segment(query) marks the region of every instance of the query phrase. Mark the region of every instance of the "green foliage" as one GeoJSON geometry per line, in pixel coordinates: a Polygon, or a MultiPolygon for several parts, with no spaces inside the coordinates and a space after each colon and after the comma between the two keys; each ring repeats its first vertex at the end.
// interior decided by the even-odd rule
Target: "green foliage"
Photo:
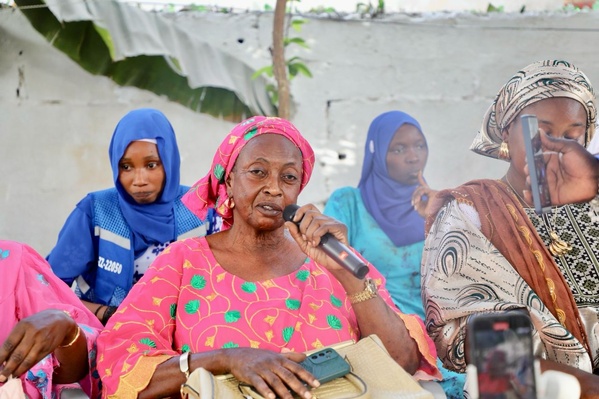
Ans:
{"type": "Polygon", "coordinates": [[[203,12],[207,12],[211,11],[211,8],[207,6],[203,5],[200,5],[192,4],[185,7],[188,8],[186,9],[193,11],[203,12]]]}
{"type": "MultiPolygon", "coordinates": [[[[212,6],[203,5],[199,5],[193,3],[183,6],[183,10],[187,11],[206,12],[221,13],[228,14],[232,12],[232,9],[224,7],[212,6]]],[[[170,4],[169,7],[172,11],[176,13],[177,9],[174,4],[170,4]]]]}
{"type": "Polygon", "coordinates": [[[289,38],[290,37],[285,37],[284,40],[284,46],[288,46],[290,44],[297,44],[302,47],[308,49],[309,47],[306,43],[304,39],[299,37],[289,38]]]}
{"type": "Polygon", "coordinates": [[[594,1],[592,5],[591,5],[586,2],[581,2],[583,1],[573,3],[569,3],[564,6],[563,9],[565,11],[574,11],[593,10],[591,11],[599,10],[599,0],[595,0],[597,1],[594,1]],[[584,4],[584,6],[580,8],[580,4],[584,4]]]}
{"type": "Polygon", "coordinates": [[[300,57],[295,56],[285,62],[288,68],[290,79],[294,78],[296,76],[300,73],[308,77],[313,77],[309,69],[303,62],[300,57]]]}
{"type": "MultiPolygon", "coordinates": [[[[283,43],[285,48],[292,45],[296,45],[306,49],[310,48],[304,39],[298,36],[294,37],[289,37],[289,28],[292,28],[295,32],[300,33],[303,26],[307,21],[301,18],[290,15],[293,9],[290,3],[286,10],[289,15],[289,20],[283,43]]],[[[286,61],[287,71],[289,82],[300,74],[311,78],[313,75],[301,57],[295,56],[286,61]]],[[[272,64],[258,69],[252,76],[252,80],[260,76],[264,75],[270,79],[274,79],[274,66],[272,64]]],[[[266,88],[272,103],[278,107],[278,91],[275,84],[268,84],[266,88]]],[[[298,2],[301,0],[289,0],[289,3],[298,2]]]]}
{"type": "Polygon", "coordinates": [[[273,113],[265,110],[251,110],[234,91],[218,87],[204,86],[191,88],[186,77],[176,71],[182,71],[179,60],[161,55],[142,55],[127,57],[118,61],[114,60],[114,44],[108,31],[91,21],[60,22],[49,9],[42,0],[15,0],[15,4],[19,7],[35,29],[43,35],[53,46],[62,51],[89,73],[106,76],[121,86],[132,86],[161,95],[192,110],[228,120],[238,122],[252,115],[273,113]]]}
{"type": "Polygon", "coordinates": [[[337,13],[336,9],[332,7],[318,6],[319,7],[311,8],[308,13],[324,14],[322,13],[331,14],[337,13]]]}
{"type": "Polygon", "coordinates": [[[489,3],[487,8],[487,12],[489,13],[494,12],[500,12],[498,13],[504,12],[504,7],[503,5],[499,6],[496,6],[491,3],[489,3]]]}
{"type": "Polygon", "coordinates": [[[299,33],[301,30],[302,25],[307,22],[303,19],[292,19],[290,22],[291,27],[297,32],[299,33]]]}
{"type": "Polygon", "coordinates": [[[378,0],[374,6],[370,0],[368,3],[359,2],[356,6],[356,12],[360,13],[362,17],[368,15],[372,18],[380,17],[385,14],[385,0],[378,0]]]}

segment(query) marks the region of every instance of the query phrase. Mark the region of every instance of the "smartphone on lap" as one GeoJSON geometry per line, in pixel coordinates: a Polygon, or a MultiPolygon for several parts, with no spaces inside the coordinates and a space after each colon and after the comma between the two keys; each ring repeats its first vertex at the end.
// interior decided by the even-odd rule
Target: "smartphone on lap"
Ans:
{"type": "Polygon", "coordinates": [[[546,168],[538,127],[538,121],[536,115],[521,115],[522,129],[526,155],[526,159],[528,167],[534,208],[537,214],[541,214],[551,209],[551,200],[547,183],[546,168]]]}
{"type": "MultiPolygon", "coordinates": [[[[334,348],[324,348],[308,355],[300,364],[304,368],[308,371],[322,384],[330,381],[336,378],[342,377],[351,372],[351,366],[334,348]]],[[[250,385],[245,383],[240,383],[239,388],[242,394],[253,397],[249,392],[253,392],[254,388],[250,385]]],[[[296,394],[292,392],[293,398],[300,398],[296,394]]],[[[308,386],[308,383],[304,382],[304,385],[308,386]]]]}
{"type": "Polygon", "coordinates": [[[343,376],[347,374],[351,371],[351,366],[337,351],[331,348],[325,348],[307,356],[305,360],[299,364],[316,377],[321,384],[343,376]]]}

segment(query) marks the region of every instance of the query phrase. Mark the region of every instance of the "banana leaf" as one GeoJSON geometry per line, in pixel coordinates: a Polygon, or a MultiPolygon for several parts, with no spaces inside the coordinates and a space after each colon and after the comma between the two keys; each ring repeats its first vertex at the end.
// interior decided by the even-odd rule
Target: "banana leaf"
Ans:
{"type": "Polygon", "coordinates": [[[220,50],[200,37],[177,26],[175,22],[155,12],[149,12],[115,0],[80,0],[76,1],[56,0],[14,0],[15,3],[37,31],[41,33],[51,44],[66,54],[88,72],[109,77],[119,85],[135,87],[156,93],[197,112],[236,122],[253,115],[276,115],[277,111],[270,99],[267,89],[268,82],[262,77],[252,78],[255,70],[241,60],[220,50]]]}

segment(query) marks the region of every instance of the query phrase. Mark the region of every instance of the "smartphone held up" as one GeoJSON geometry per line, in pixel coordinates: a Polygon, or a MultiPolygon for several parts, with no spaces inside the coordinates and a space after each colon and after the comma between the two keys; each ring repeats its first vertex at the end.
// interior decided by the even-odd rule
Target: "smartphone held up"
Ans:
{"type": "Polygon", "coordinates": [[[472,397],[482,399],[537,399],[535,362],[533,354],[532,339],[532,327],[529,316],[526,312],[518,310],[512,310],[478,315],[470,320],[467,330],[470,359],[468,369],[469,390],[472,397]]]}
{"type": "Polygon", "coordinates": [[[526,156],[530,179],[531,190],[535,212],[541,214],[551,209],[551,199],[547,183],[546,166],[540,139],[538,125],[538,121],[536,115],[522,115],[521,118],[523,137],[525,146],[526,156]]]}

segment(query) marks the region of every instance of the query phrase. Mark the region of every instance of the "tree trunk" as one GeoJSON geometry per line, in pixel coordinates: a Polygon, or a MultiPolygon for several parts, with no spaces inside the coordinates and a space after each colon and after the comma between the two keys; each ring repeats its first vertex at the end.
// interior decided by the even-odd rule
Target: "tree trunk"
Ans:
{"type": "Polygon", "coordinates": [[[273,28],[273,71],[277,83],[278,97],[278,116],[285,119],[289,119],[290,109],[290,91],[284,52],[284,31],[286,8],[287,0],[277,0],[275,8],[273,28]]]}

